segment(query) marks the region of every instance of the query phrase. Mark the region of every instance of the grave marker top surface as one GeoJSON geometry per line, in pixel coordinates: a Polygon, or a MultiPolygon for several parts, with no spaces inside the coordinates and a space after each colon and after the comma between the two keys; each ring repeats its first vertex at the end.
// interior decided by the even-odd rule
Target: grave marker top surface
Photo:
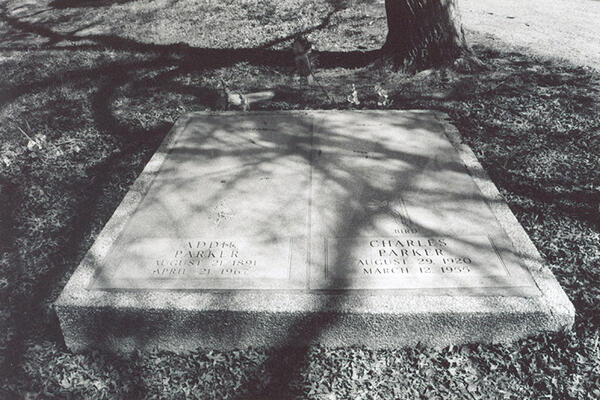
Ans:
{"type": "Polygon", "coordinates": [[[169,153],[146,193],[99,267],[90,289],[207,289],[224,290],[247,289],[292,290],[395,290],[434,294],[489,294],[537,296],[539,291],[490,203],[494,201],[482,193],[439,123],[428,114],[415,113],[400,118],[397,113],[369,112],[315,112],[307,113],[264,113],[209,115],[193,118],[172,139],[169,153]]]}

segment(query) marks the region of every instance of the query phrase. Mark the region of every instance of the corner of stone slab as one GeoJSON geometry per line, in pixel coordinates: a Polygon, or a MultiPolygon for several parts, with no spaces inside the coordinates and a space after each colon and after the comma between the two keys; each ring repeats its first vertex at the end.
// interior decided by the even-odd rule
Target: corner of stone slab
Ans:
{"type": "Polygon", "coordinates": [[[68,291],[64,290],[63,290],[57,299],[53,302],[52,306],[55,312],[58,314],[60,309],[65,308],[63,307],[68,307],[70,303],[68,297],[68,291]]]}
{"type": "Polygon", "coordinates": [[[570,301],[566,303],[556,304],[550,308],[552,315],[555,319],[555,325],[556,331],[567,332],[572,330],[575,320],[575,309],[572,303],[570,301]]]}

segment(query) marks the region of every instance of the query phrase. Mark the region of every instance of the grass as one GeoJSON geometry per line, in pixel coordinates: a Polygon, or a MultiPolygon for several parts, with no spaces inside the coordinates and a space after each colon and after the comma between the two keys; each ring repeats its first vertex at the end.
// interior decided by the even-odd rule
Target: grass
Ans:
{"type": "Polygon", "coordinates": [[[476,55],[486,63],[485,71],[472,72],[445,69],[412,75],[397,73],[374,61],[371,51],[383,43],[386,19],[380,3],[344,3],[288,1],[274,2],[256,1],[252,7],[236,7],[234,2],[177,2],[173,1],[81,2],[55,0],[49,10],[46,2],[3,1],[0,31],[4,38],[0,51],[0,218],[0,326],[1,398],[308,398],[312,399],[463,398],[541,398],[590,399],[600,397],[600,74],[595,70],[533,56],[475,32],[468,33],[476,55]],[[152,352],[120,358],[96,352],[76,356],[66,350],[51,306],[73,271],[174,121],[185,111],[215,109],[220,78],[238,92],[271,89],[278,95],[262,109],[377,108],[376,83],[388,90],[393,108],[433,108],[447,112],[492,178],[575,305],[577,322],[571,332],[538,335],[509,345],[466,345],[440,349],[422,347],[380,351],[354,347],[333,349],[320,347],[281,351],[258,349],[223,352],[198,350],[187,354],[152,352]],[[330,100],[317,88],[307,88],[292,79],[293,61],[288,58],[286,37],[297,31],[309,31],[316,48],[317,77],[330,93],[330,100]],[[357,106],[346,101],[354,83],[361,103],[357,106]]]}

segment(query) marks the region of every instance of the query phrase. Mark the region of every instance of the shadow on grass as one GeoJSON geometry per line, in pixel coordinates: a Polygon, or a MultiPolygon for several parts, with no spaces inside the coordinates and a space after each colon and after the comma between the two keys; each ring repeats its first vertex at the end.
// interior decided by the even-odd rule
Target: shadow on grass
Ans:
{"type": "MultiPolygon", "coordinates": [[[[22,84],[14,84],[3,99],[7,105],[22,97],[40,92],[56,85],[59,77],[70,83],[86,82],[92,86],[91,103],[93,123],[99,132],[116,140],[119,150],[87,171],[91,179],[79,182],[83,192],[71,224],[60,235],[64,245],[54,259],[54,267],[37,277],[14,303],[20,304],[16,314],[22,324],[12,342],[15,357],[10,361],[14,366],[19,364],[29,321],[22,315],[35,316],[34,309],[55,290],[69,270],[73,270],[91,242],[91,232],[105,222],[120,200],[132,178],[123,179],[121,192],[106,194],[107,189],[114,188],[110,181],[121,176],[135,176],[153,152],[170,124],[164,120],[152,120],[148,128],[139,121],[131,122],[115,111],[115,103],[124,97],[139,98],[165,91],[167,96],[189,94],[195,99],[194,105],[214,108],[218,89],[209,86],[184,83],[179,78],[189,76],[201,76],[215,69],[246,62],[253,65],[270,67],[276,71],[285,71],[292,66],[288,52],[263,48],[221,49],[199,49],[184,44],[159,46],[108,35],[80,35],[58,33],[25,21],[11,20],[13,28],[44,36],[53,44],[46,48],[61,51],[91,51],[120,50],[133,53],[138,59],[114,62],[98,67],[77,68],[62,76],[44,76],[22,84]],[[68,42],[63,49],[56,46],[68,42]]],[[[485,142],[501,146],[511,146],[513,140],[526,140],[518,135],[511,139],[512,129],[506,125],[499,127],[490,121],[522,113],[520,102],[531,108],[545,97],[533,87],[535,82],[541,87],[551,86],[561,90],[551,94],[554,99],[580,106],[587,112],[594,104],[598,94],[562,91],[561,86],[574,84],[580,88],[589,84],[586,73],[569,70],[566,76],[561,75],[561,68],[543,64],[547,71],[538,73],[525,70],[541,64],[517,53],[488,55],[491,60],[506,60],[517,69],[509,71],[509,79],[489,77],[489,83],[495,84],[481,95],[479,86],[486,88],[485,77],[475,77],[467,89],[454,98],[443,99],[428,97],[416,90],[411,93],[395,93],[396,106],[439,108],[450,112],[469,141],[476,149],[483,149],[490,173],[499,186],[534,200],[536,208],[532,213],[544,213],[544,204],[559,204],[564,200],[583,201],[560,210],[552,217],[561,223],[562,216],[576,216],[583,225],[595,221],[593,212],[598,194],[592,190],[576,189],[568,178],[551,183],[521,174],[514,168],[535,156],[526,155],[516,160],[510,169],[505,166],[510,155],[485,152],[485,142]],[[470,110],[480,110],[481,101],[486,102],[488,114],[476,115],[470,110]],[[538,98],[533,101],[522,96],[524,91],[538,98]],[[455,106],[462,102],[467,105],[467,111],[455,106]],[[559,191],[548,190],[549,185],[560,187],[559,191]],[[489,100],[495,96],[500,100],[489,100]]],[[[278,390],[284,392],[307,359],[306,349],[290,350],[285,347],[272,353],[266,364],[278,390]]],[[[368,65],[377,52],[315,52],[322,68],[354,68],[368,65]]],[[[300,335],[304,338],[318,337],[320,326],[336,322],[308,318],[299,320],[285,339],[291,345],[300,335]]],[[[598,326],[596,307],[583,297],[578,304],[578,312],[593,328],[598,326]]],[[[285,102],[294,106],[303,106],[291,90],[282,95],[285,102]]],[[[9,191],[10,203],[16,211],[18,195],[9,191]]],[[[529,116],[530,123],[543,125],[544,117],[529,116]]],[[[160,105],[171,111],[176,107],[166,99],[160,105]]],[[[337,300],[322,304],[324,308],[337,306],[337,300]]],[[[19,281],[29,283],[30,277],[24,275],[19,281]]],[[[58,335],[58,327],[51,322],[53,332],[58,335]]],[[[352,191],[355,187],[346,183],[345,190],[352,191]]],[[[562,148],[557,143],[550,142],[553,148],[562,148]]],[[[576,177],[580,184],[588,178],[576,177]]],[[[588,173],[593,183],[598,178],[588,173]]],[[[587,284],[590,292],[594,285],[587,284]]],[[[376,107],[373,101],[367,105],[376,107]]],[[[541,134],[539,140],[547,140],[541,134]]],[[[583,144],[585,136],[579,136],[583,144]]],[[[574,257],[582,254],[574,251],[574,257]]],[[[569,258],[566,263],[575,263],[569,258]]]]}
{"type": "Polygon", "coordinates": [[[135,0],[52,0],[49,4],[49,6],[57,9],[74,8],[89,8],[87,7],[96,8],[109,6],[115,4],[124,4],[135,0]]]}

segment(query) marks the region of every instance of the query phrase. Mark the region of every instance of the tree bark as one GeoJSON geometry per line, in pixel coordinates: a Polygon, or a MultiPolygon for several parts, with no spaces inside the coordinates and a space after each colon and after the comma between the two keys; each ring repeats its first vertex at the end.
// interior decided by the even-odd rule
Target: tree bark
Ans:
{"type": "Polygon", "coordinates": [[[435,67],[450,63],[468,51],[468,47],[464,35],[457,6],[457,0],[385,0],[388,28],[387,38],[383,48],[384,52],[393,56],[395,62],[406,70],[417,70],[435,67]]]}

